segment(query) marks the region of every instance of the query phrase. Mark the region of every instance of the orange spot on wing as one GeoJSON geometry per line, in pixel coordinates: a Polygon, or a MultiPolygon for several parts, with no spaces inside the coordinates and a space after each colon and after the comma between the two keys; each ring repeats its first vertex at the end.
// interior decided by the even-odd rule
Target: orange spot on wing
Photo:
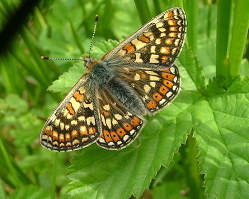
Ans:
{"type": "Polygon", "coordinates": [[[72,130],[72,133],[71,131],[72,138],[77,138],[78,136],[78,132],[76,130],[72,130]]]}
{"type": "Polygon", "coordinates": [[[128,43],[124,48],[123,46],[123,50],[126,50],[128,54],[129,53],[136,51],[135,50],[134,46],[130,43],[128,43]]]}
{"type": "Polygon", "coordinates": [[[120,139],[116,133],[112,131],[111,134],[112,139],[116,142],[120,140],[120,139]]]}
{"type": "Polygon", "coordinates": [[[173,26],[169,28],[170,31],[177,32],[178,31],[178,27],[174,26],[173,26]]]}
{"type": "Polygon", "coordinates": [[[173,16],[173,12],[171,10],[169,13],[168,11],[168,16],[169,18],[173,16]]]}
{"type": "Polygon", "coordinates": [[[161,59],[162,63],[165,63],[169,61],[169,58],[167,56],[163,56],[159,59],[161,59]]]}
{"type": "Polygon", "coordinates": [[[177,37],[177,33],[175,32],[171,32],[167,35],[170,37],[175,38],[177,37]]]}
{"type": "Polygon", "coordinates": [[[159,90],[159,92],[163,94],[164,96],[169,90],[166,86],[162,85],[159,90]]]}
{"type": "Polygon", "coordinates": [[[83,95],[78,91],[76,93],[75,91],[74,97],[76,101],[81,103],[83,99],[83,95]]]}
{"type": "Polygon", "coordinates": [[[71,141],[71,138],[69,133],[66,133],[65,135],[66,141],[71,141]]]}
{"type": "Polygon", "coordinates": [[[67,109],[71,115],[75,114],[74,108],[73,107],[71,103],[69,102],[67,105],[67,109]]]}
{"type": "Polygon", "coordinates": [[[129,123],[124,123],[123,126],[125,129],[125,130],[129,131],[133,128],[132,127],[129,123]]]}
{"type": "Polygon", "coordinates": [[[151,40],[149,38],[143,35],[142,35],[138,37],[138,41],[139,40],[145,43],[147,43],[151,40]]]}
{"type": "Polygon", "coordinates": [[[90,139],[88,137],[84,137],[83,139],[82,137],[82,141],[83,143],[88,141],[90,139]]]}
{"type": "Polygon", "coordinates": [[[170,45],[172,45],[174,40],[173,38],[168,38],[165,40],[165,44],[170,45]]]}
{"type": "Polygon", "coordinates": [[[139,125],[140,121],[141,120],[137,117],[133,117],[132,121],[131,119],[131,124],[135,127],[139,125]]]}
{"type": "Polygon", "coordinates": [[[150,100],[147,104],[147,108],[150,110],[155,109],[157,106],[155,102],[151,100],[151,102],[150,100]]]}
{"type": "Polygon", "coordinates": [[[171,50],[170,47],[161,47],[160,49],[160,53],[165,54],[169,54],[171,50]]]}
{"type": "Polygon", "coordinates": [[[81,125],[83,126],[80,126],[80,134],[83,136],[87,136],[88,135],[86,126],[85,125],[81,125]]]}
{"type": "Polygon", "coordinates": [[[102,113],[104,116],[109,116],[110,115],[109,112],[103,110],[102,113]]]}
{"type": "Polygon", "coordinates": [[[173,80],[175,76],[175,75],[165,72],[162,72],[161,74],[163,78],[169,80],[173,80]]]}
{"type": "Polygon", "coordinates": [[[72,144],[75,145],[76,145],[80,144],[79,140],[75,139],[72,144]]]}
{"type": "Polygon", "coordinates": [[[54,130],[53,133],[53,140],[58,140],[58,132],[54,130]]]}
{"type": "Polygon", "coordinates": [[[61,133],[59,135],[59,142],[64,142],[64,135],[65,134],[61,133]]]}
{"type": "Polygon", "coordinates": [[[163,80],[163,84],[167,86],[168,88],[172,88],[174,84],[171,82],[167,80],[163,80]]]}
{"type": "Polygon", "coordinates": [[[112,141],[112,139],[110,133],[106,130],[103,131],[104,135],[104,138],[107,143],[112,141]]]}
{"type": "Polygon", "coordinates": [[[121,137],[124,137],[122,136],[126,135],[126,133],[124,129],[122,128],[120,128],[117,130],[117,134],[121,137]]]}
{"type": "Polygon", "coordinates": [[[170,26],[177,25],[177,21],[175,20],[169,20],[167,21],[170,26]]]}
{"type": "Polygon", "coordinates": [[[92,127],[89,127],[89,134],[94,134],[96,132],[96,128],[92,127]]]}
{"type": "Polygon", "coordinates": [[[157,102],[161,100],[162,98],[162,96],[158,93],[154,93],[153,95],[153,99],[157,101],[157,102]]]}
{"type": "Polygon", "coordinates": [[[44,134],[51,136],[52,136],[52,130],[51,126],[47,126],[45,130],[44,129],[44,134]]]}

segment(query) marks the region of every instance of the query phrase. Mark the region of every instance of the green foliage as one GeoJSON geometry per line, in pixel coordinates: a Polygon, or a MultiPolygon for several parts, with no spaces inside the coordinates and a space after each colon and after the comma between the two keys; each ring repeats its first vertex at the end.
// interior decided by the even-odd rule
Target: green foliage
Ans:
{"type": "MultiPolygon", "coordinates": [[[[25,25],[6,55],[0,58],[0,127],[1,131],[0,138],[0,198],[69,198],[106,198],[110,199],[135,197],[148,198],[249,198],[249,163],[249,136],[248,132],[249,114],[248,108],[249,104],[248,51],[248,40],[246,36],[249,22],[247,0],[235,1],[218,1],[218,5],[195,1],[192,5],[187,1],[152,1],[142,5],[140,1],[82,1],[49,1],[41,3],[29,19],[29,23],[25,25]],[[180,95],[169,106],[148,119],[146,126],[133,144],[121,151],[107,151],[94,144],[77,152],[55,154],[39,146],[39,133],[46,119],[62,98],[86,71],[82,62],[56,61],[45,61],[40,59],[41,55],[50,55],[54,57],[80,57],[88,54],[95,14],[100,16],[91,56],[99,59],[123,39],[140,27],[139,18],[146,21],[150,13],[143,13],[150,7],[152,16],[176,5],[184,5],[189,23],[187,41],[176,63],[180,71],[182,82],[180,95]]],[[[0,3],[1,14],[4,20],[8,18],[7,10],[14,9],[19,3],[5,0],[0,3]]]]}

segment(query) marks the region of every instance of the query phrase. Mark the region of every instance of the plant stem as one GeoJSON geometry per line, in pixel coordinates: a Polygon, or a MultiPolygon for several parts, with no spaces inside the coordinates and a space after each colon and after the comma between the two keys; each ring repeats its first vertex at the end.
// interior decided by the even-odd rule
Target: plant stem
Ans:
{"type": "Polygon", "coordinates": [[[227,56],[228,50],[229,38],[230,34],[231,16],[232,9],[231,11],[232,4],[232,0],[220,0],[218,1],[217,10],[217,27],[216,54],[216,76],[220,76],[229,77],[229,69],[228,54],[227,56]]]}
{"type": "Polygon", "coordinates": [[[249,23],[249,14],[248,10],[249,6],[249,1],[247,0],[243,0],[245,1],[239,0],[241,1],[236,1],[235,11],[234,18],[234,22],[233,26],[232,31],[231,45],[229,53],[230,71],[230,76],[233,77],[237,76],[239,74],[241,62],[242,61],[245,44],[248,31],[249,23]]]}

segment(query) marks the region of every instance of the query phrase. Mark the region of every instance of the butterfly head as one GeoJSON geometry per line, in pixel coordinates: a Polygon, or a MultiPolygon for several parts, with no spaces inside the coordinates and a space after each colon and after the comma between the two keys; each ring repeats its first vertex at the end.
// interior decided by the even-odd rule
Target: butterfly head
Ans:
{"type": "Polygon", "coordinates": [[[84,63],[84,67],[89,70],[92,66],[98,62],[99,61],[94,58],[86,56],[84,56],[83,59],[84,63]]]}

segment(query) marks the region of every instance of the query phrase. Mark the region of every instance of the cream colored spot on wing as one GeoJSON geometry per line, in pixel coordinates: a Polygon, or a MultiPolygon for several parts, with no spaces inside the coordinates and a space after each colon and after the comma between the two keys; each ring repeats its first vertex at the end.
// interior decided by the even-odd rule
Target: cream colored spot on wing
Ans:
{"type": "Polygon", "coordinates": [[[150,86],[154,88],[155,88],[156,84],[156,82],[150,82],[150,86]]]}
{"type": "Polygon", "coordinates": [[[160,37],[165,37],[166,35],[166,33],[162,33],[161,32],[160,37]]]}
{"type": "Polygon", "coordinates": [[[135,62],[139,63],[143,63],[143,60],[140,58],[141,54],[142,53],[135,53],[136,57],[135,62]]]}
{"type": "Polygon", "coordinates": [[[175,46],[179,46],[181,40],[180,39],[176,39],[174,43],[175,46]]]}
{"type": "Polygon", "coordinates": [[[165,32],[167,30],[164,28],[159,28],[160,33],[161,32],[165,32]]]}
{"type": "Polygon", "coordinates": [[[145,84],[144,87],[144,91],[147,93],[149,93],[151,89],[151,87],[149,85],[145,84]]]}
{"type": "Polygon", "coordinates": [[[118,124],[117,119],[116,121],[113,117],[112,122],[113,126],[114,125],[118,124]]]}
{"type": "Polygon", "coordinates": [[[134,80],[138,81],[139,79],[140,81],[140,75],[136,73],[135,78],[134,76],[134,80]]]}
{"type": "Polygon", "coordinates": [[[111,129],[112,125],[111,123],[111,119],[109,118],[107,118],[106,121],[106,123],[109,129],[111,129]]]}
{"type": "Polygon", "coordinates": [[[106,122],[105,118],[101,113],[101,119],[104,126],[106,126],[106,122]]]}
{"type": "Polygon", "coordinates": [[[153,54],[150,56],[150,63],[159,63],[159,59],[158,61],[159,55],[153,54]]]}
{"type": "Polygon", "coordinates": [[[158,37],[155,41],[156,46],[157,45],[161,44],[161,39],[159,38],[158,37]]]}
{"type": "Polygon", "coordinates": [[[81,87],[77,90],[79,90],[81,94],[85,93],[85,91],[84,87],[81,87]]]}
{"type": "Polygon", "coordinates": [[[164,23],[162,22],[160,22],[156,24],[156,28],[159,28],[164,26],[164,23]]]}
{"type": "Polygon", "coordinates": [[[65,126],[65,130],[69,130],[70,127],[67,123],[65,126]]]}
{"type": "Polygon", "coordinates": [[[60,123],[60,119],[57,118],[54,123],[55,126],[58,127],[60,123]]]}
{"type": "Polygon", "coordinates": [[[115,114],[114,116],[117,120],[121,120],[122,118],[123,117],[119,114],[115,114]]]}
{"type": "Polygon", "coordinates": [[[152,54],[153,53],[156,53],[155,49],[156,51],[156,46],[151,46],[150,50],[152,54]]]}
{"type": "Polygon", "coordinates": [[[95,121],[94,117],[87,117],[86,120],[88,127],[90,124],[91,122],[94,126],[95,125],[95,121]]]}
{"type": "Polygon", "coordinates": [[[148,70],[149,71],[144,71],[148,74],[151,75],[158,76],[158,74],[156,72],[148,70]]]}
{"type": "Polygon", "coordinates": [[[150,39],[150,41],[154,40],[154,34],[151,32],[147,32],[143,34],[150,39]]]}
{"type": "Polygon", "coordinates": [[[175,55],[177,51],[177,48],[174,48],[172,51],[172,55],[175,55]]]}
{"type": "Polygon", "coordinates": [[[68,120],[71,120],[73,117],[74,116],[68,113],[66,117],[68,120]]]}
{"type": "Polygon", "coordinates": [[[126,51],[122,49],[119,51],[119,55],[123,55],[122,56],[126,54],[126,51]]]}
{"type": "Polygon", "coordinates": [[[134,41],[133,39],[131,43],[135,45],[136,49],[137,50],[142,48],[146,45],[148,44],[146,43],[145,43],[137,39],[134,39],[134,41]]]}
{"type": "Polygon", "coordinates": [[[108,105],[104,105],[103,108],[104,110],[109,111],[110,109],[110,105],[106,104],[108,105]]]}
{"type": "Polygon", "coordinates": [[[78,121],[85,121],[85,116],[79,116],[78,119],[78,121]]]}
{"type": "Polygon", "coordinates": [[[65,125],[64,124],[62,121],[60,124],[60,129],[63,130],[64,130],[65,125]]]}
{"type": "Polygon", "coordinates": [[[93,103],[91,103],[89,104],[84,102],[83,104],[84,108],[88,108],[92,110],[93,110],[93,103]]]}
{"type": "Polygon", "coordinates": [[[73,96],[70,100],[70,101],[75,112],[77,112],[80,106],[80,103],[76,101],[74,97],[73,96]]]}
{"type": "Polygon", "coordinates": [[[71,121],[71,125],[72,125],[76,126],[77,124],[77,120],[73,120],[71,121]]]}

